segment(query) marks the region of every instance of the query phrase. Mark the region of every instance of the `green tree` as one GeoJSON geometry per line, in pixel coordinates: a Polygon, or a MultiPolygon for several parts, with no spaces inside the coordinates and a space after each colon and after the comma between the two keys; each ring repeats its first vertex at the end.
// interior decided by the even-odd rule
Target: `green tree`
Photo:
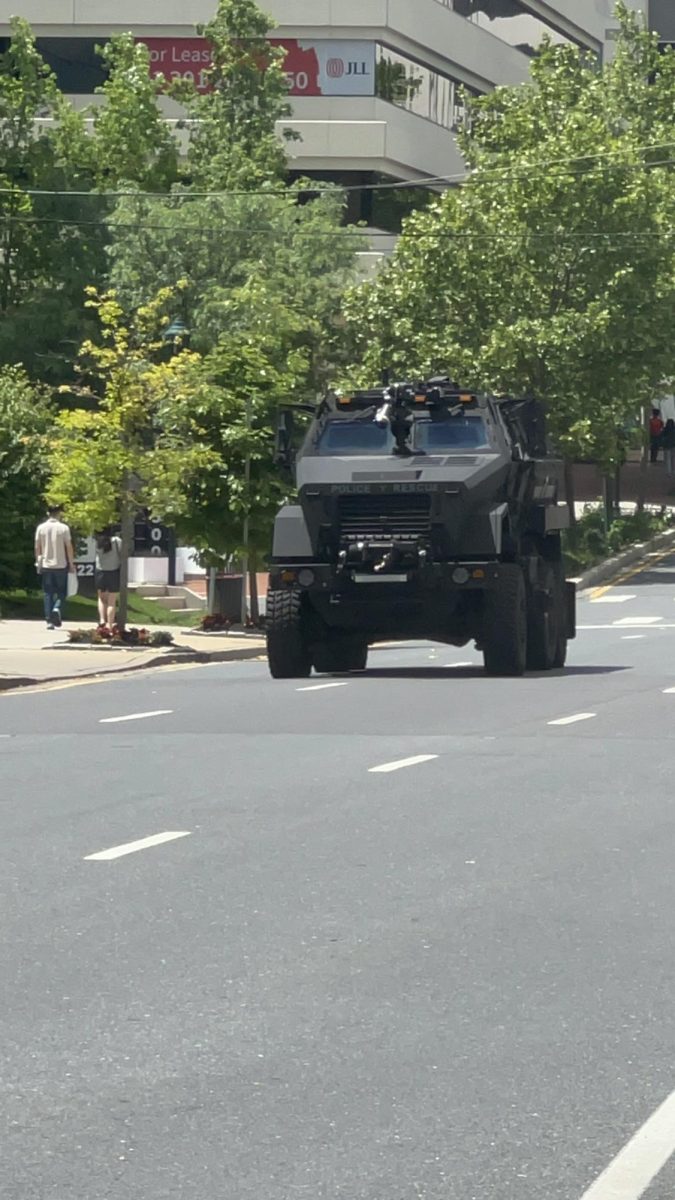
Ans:
{"type": "Polygon", "coordinates": [[[173,295],[162,292],[127,321],[113,292],[99,297],[91,288],[88,306],[96,312],[100,323],[101,340],[84,342],[79,355],[80,381],[72,391],[79,402],[89,405],[60,412],[50,441],[48,457],[51,474],[48,491],[51,499],[64,504],[76,529],[87,534],[105,525],[121,523],[123,555],[119,621],[122,626],[126,622],[127,566],[135,513],[143,510],[172,523],[186,509],[188,492],[201,471],[209,469],[214,455],[196,440],[194,427],[187,421],[178,424],[172,417],[172,406],[188,399],[198,406],[199,398],[194,391],[197,356],[184,350],[167,360],[160,332],[167,320],[166,309],[173,295]]]}
{"type": "Polygon", "coordinates": [[[287,351],[303,347],[308,351],[306,385],[310,390],[320,388],[328,375],[345,287],[355,279],[355,250],[361,246],[360,236],[341,227],[343,197],[334,189],[307,203],[299,203],[303,194],[300,185],[277,195],[228,195],[189,199],[182,194],[164,199],[130,197],[120,201],[112,225],[120,230],[111,248],[111,280],[121,300],[130,311],[147,300],[152,293],[181,279],[186,283],[179,296],[179,315],[191,331],[192,345],[204,353],[213,348],[224,333],[259,331],[264,314],[277,345],[281,364],[287,351]]]}
{"type": "Polygon", "coordinates": [[[262,334],[224,334],[209,356],[195,361],[192,385],[171,402],[171,419],[178,434],[209,448],[210,464],[195,477],[186,504],[176,523],[182,539],[197,548],[206,564],[213,564],[248,550],[254,570],[257,560],[269,547],[274,515],[287,494],[289,484],[274,470],[272,428],[280,402],[294,399],[307,371],[303,352],[291,352],[280,368],[278,345],[262,334]]]}
{"type": "Polygon", "coordinates": [[[101,91],[103,102],[88,114],[77,111],[59,90],[55,76],[39,55],[30,26],[19,18],[13,20],[10,45],[0,60],[0,363],[22,361],[33,376],[57,383],[69,375],[76,348],[92,328],[84,302],[85,286],[103,284],[109,266],[105,248],[111,237],[107,222],[115,201],[101,192],[124,183],[155,189],[168,188],[178,175],[178,145],[156,102],[164,84],[150,78],[147,49],[127,34],[113,39],[101,52],[110,74],[101,91]],[[93,131],[87,132],[85,116],[92,115],[93,131]]]}
{"type": "Polygon", "coordinates": [[[52,408],[45,390],[31,382],[21,367],[2,367],[0,371],[0,511],[2,515],[3,534],[0,540],[0,588],[29,587],[35,584],[34,551],[34,529],[44,513],[43,492],[47,482],[47,466],[43,451],[43,440],[53,419],[52,408]]]}
{"type": "Polygon", "coordinates": [[[150,56],[146,44],[137,43],[132,33],[114,36],[105,46],[98,49],[109,76],[98,91],[104,102],[92,108],[94,155],[97,186],[104,190],[126,183],[151,191],[167,191],[179,178],[179,147],[173,128],[167,121],[158,104],[158,99],[168,90],[164,78],[150,75],[150,56]]]}
{"type": "MultiPolygon", "coordinates": [[[[212,46],[212,65],[205,75],[210,89],[203,94],[174,88],[175,95],[182,95],[187,105],[190,144],[188,154],[190,179],[198,190],[218,190],[236,187],[247,190],[282,181],[287,169],[286,155],[275,126],[289,117],[288,86],[283,69],[284,51],[271,46],[268,40],[274,28],[273,19],[262,12],[255,0],[220,0],[213,21],[198,29],[212,46]]],[[[291,141],[295,137],[289,129],[284,136],[291,141]]]]}
{"type": "Polygon", "coordinates": [[[53,74],[39,56],[29,25],[18,17],[12,21],[12,36],[9,48],[0,58],[0,362],[23,361],[33,374],[49,377],[63,355],[65,342],[74,335],[81,306],[84,270],[89,271],[93,245],[98,244],[98,234],[75,223],[82,214],[80,199],[74,193],[90,185],[91,149],[87,144],[82,117],[63,99],[53,74]],[[65,193],[59,203],[52,193],[58,189],[65,193]]]}
{"type": "Polygon", "coordinates": [[[662,376],[672,373],[672,332],[675,304],[672,144],[672,113],[675,109],[675,55],[658,53],[655,40],[639,27],[637,19],[620,4],[621,35],[613,62],[602,68],[570,47],[547,47],[533,64],[530,83],[500,90],[471,104],[469,125],[461,141],[470,171],[467,182],[407,221],[395,255],[376,280],[353,293],[348,304],[355,380],[370,381],[386,366],[401,374],[447,371],[470,386],[540,396],[548,405],[553,433],[566,455],[593,454],[608,471],[621,459],[621,429],[662,376]]]}

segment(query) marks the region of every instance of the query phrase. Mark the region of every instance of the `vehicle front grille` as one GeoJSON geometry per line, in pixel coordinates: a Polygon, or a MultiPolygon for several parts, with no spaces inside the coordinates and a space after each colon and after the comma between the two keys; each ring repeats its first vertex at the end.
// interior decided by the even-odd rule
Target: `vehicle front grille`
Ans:
{"type": "Polygon", "coordinates": [[[352,494],[339,497],[340,540],[343,545],[357,542],[426,541],[430,538],[430,496],[426,494],[387,494],[352,494]]]}

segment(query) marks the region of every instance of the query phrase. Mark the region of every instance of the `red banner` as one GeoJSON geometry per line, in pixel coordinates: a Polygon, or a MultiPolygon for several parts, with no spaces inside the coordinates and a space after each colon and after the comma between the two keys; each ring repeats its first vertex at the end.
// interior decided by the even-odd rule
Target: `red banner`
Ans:
{"type": "MultiPolygon", "coordinates": [[[[375,52],[374,43],[354,41],[271,39],[271,44],[284,49],[286,54],[283,66],[289,85],[289,95],[293,97],[332,95],[374,95],[375,52]]],[[[150,55],[150,70],[153,77],[161,73],[169,80],[186,80],[193,83],[200,92],[208,91],[206,73],[212,60],[208,42],[200,38],[139,38],[148,48],[150,55]]]]}

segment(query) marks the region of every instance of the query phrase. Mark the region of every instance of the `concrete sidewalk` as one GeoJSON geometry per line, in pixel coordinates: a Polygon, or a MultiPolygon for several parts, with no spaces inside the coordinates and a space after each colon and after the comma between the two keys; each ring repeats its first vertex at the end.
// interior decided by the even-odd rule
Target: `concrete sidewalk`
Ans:
{"type": "Polygon", "coordinates": [[[153,630],[165,629],[174,635],[174,645],[164,648],[138,649],[68,646],[68,630],[82,627],[80,622],[65,622],[60,630],[49,631],[40,621],[16,620],[0,620],[0,691],[33,684],[122,672],[153,666],[195,662],[222,662],[255,658],[264,653],[264,638],[257,634],[203,635],[175,626],[152,626],[153,630]]]}

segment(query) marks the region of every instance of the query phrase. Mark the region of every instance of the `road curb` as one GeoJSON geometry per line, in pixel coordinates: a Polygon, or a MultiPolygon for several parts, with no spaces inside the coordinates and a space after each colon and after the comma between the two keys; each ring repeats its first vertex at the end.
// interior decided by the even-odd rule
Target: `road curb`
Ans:
{"type": "Polygon", "coordinates": [[[249,647],[231,650],[205,651],[176,650],[167,654],[150,656],[145,660],[118,667],[98,669],[82,673],[33,677],[13,676],[0,677],[0,692],[49,684],[124,675],[140,670],[146,670],[158,667],[185,664],[204,664],[251,660],[260,657],[263,652],[263,647],[249,647]]]}
{"type": "Polygon", "coordinates": [[[665,549],[672,544],[675,551],[675,529],[670,529],[643,543],[637,543],[621,553],[590,568],[576,579],[577,592],[581,593],[609,581],[618,575],[625,569],[638,562],[650,553],[665,549]]]}

